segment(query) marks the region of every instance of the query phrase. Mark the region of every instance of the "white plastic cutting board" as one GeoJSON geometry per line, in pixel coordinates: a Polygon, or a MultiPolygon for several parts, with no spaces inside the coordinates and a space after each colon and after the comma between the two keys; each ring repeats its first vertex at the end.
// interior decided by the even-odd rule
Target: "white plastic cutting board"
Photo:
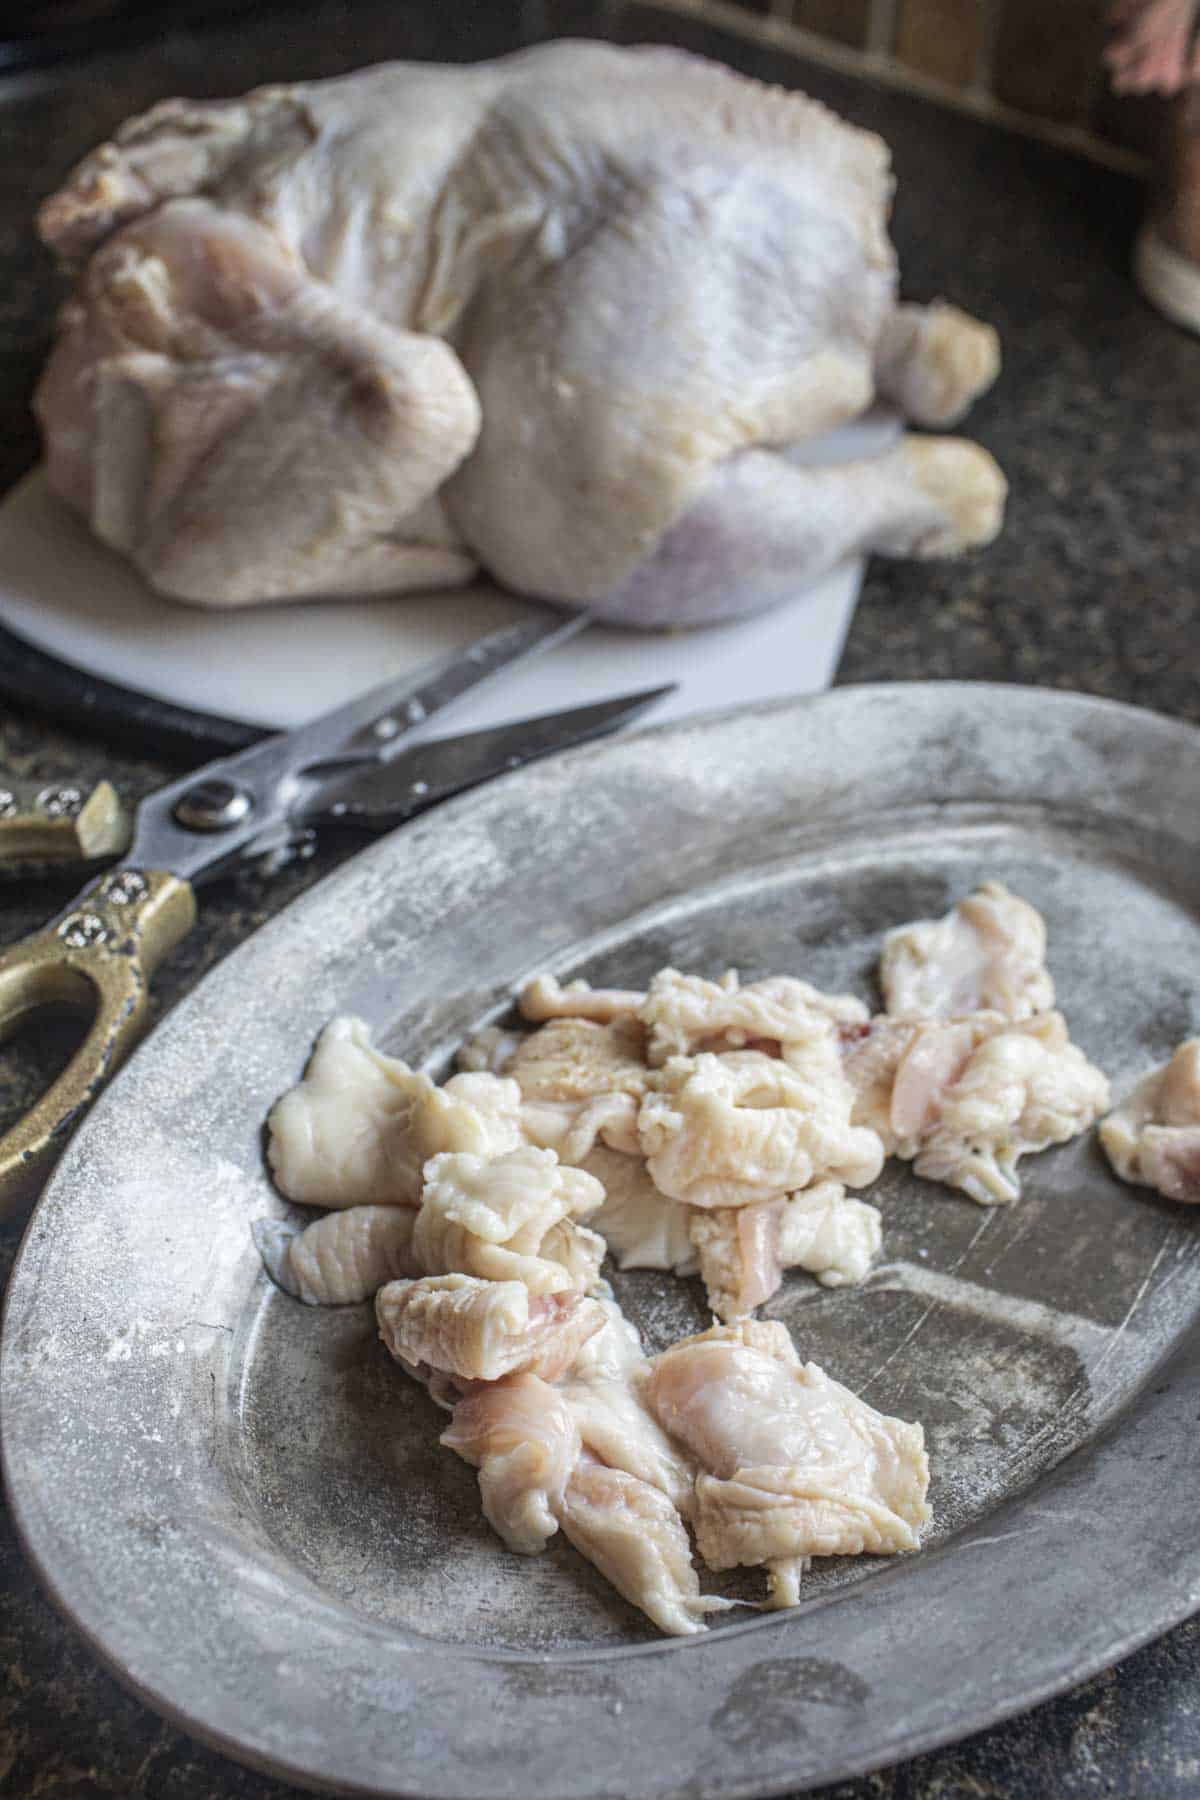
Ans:
{"type": "MultiPolygon", "coordinates": [[[[484,582],[459,591],[356,602],[275,604],[230,612],[181,606],[154,593],[125,561],[99,544],[76,515],[50,493],[40,470],[32,472],[0,502],[0,621],[23,639],[85,672],[187,707],[276,727],[289,727],[377,683],[530,612],[529,605],[484,582]]],[[[655,721],[753,700],[822,690],[832,678],[860,586],[862,563],[845,564],[787,604],[755,619],[686,633],[649,634],[599,627],[505,675],[453,709],[453,730],[469,729],[674,681],[680,690],[654,712],[655,721]]],[[[825,442],[820,461],[877,448],[891,428],[863,423],[825,442]]]]}

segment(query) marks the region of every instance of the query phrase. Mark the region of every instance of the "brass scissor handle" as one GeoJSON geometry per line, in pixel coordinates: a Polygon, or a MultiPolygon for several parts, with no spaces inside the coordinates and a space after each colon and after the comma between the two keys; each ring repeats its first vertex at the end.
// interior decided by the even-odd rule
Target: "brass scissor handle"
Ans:
{"type": "Polygon", "coordinates": [[[0,863],[49,862],[86,862],[120,855],[127,848],[130,835],[130,819],[110,781],[101,781],[89,791],[71,784],[32,786],[12,783],[0,772],[0,863]]]}
{"type": "Polygon", "coordinates": [[[148,1022],[148,982],[157,966],[194,926],[197,911],[191,885],[169,872],[123,869],[110,872],[85,889],[66,914],[41,931],[0,953],[0,1040],[12,1034],[39,1011],[62,1006],[94,1015],[86,1036],[69,1063],[31,1110],[0,1139],[0,1210],[27,1194],[63,1147],[70,1128],[134,1046],[148,1022]]]}

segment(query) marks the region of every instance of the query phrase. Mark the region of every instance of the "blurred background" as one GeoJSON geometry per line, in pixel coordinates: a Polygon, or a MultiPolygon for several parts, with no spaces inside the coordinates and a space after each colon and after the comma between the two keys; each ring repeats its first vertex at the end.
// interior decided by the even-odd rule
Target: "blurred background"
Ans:
{"type": "MultiPolygon", "coordinates": [[[[1162,126],[1163,103],[1155,97],[1116,97],[1111,93],[1101,64],[1105,9],[1099,0],[676,0],[672,9],[716,22],[735,22],[738,12],[751,12],[777,41],[826,56],[849,68],[868,62],[875,78],[889,75],[904,85],[939,89],[941,98],[992,115],[1018,114],[1090,148],[1094,154],[1133,166],[1156,149],[1162,126]]],[[[130,45],[175,29],[246,22],[254,15],[312,14],[307,0],[164,0],[43,0],[0,23],[0,58],[8,68],[30,67],[106,46],[130,45]]],[[[481,23],[488,0],[468,0],[454,10],[481,23]]],[[[356,8],[352,0],[340,7],[347,33],[354,34],[356,8]]],[[[394,9],[398,15],[411,10],[402,3],[394,9]]]]}

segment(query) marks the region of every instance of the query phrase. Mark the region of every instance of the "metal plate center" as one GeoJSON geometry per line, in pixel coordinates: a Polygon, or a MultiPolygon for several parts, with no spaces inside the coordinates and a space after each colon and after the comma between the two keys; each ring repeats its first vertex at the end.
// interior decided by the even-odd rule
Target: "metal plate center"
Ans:
{"type": "MultiPolygon", "coordinates": [[[[8,1489],[23,1538],[53,1594],[135,1690],[229,1752],[307,1780],[361,1793],[521,1800],[540,1790],[571,1800],[725,1800],[827,1782],[980,1727],[1102,1666],[1200,1603],[1200,1557],[1189,1506],[1200,1470],[1196,1255],[1200,1216],[1115,1182],[1090,1137],[1023,1163],[1025,1196],[1016,1209],[984,1211],[893,1166],[873,1195],[885,1214],[884,1258],[862,1290],[830,1293],[796,1275],[770,1305],[803,1351],[879,1406],[927,1425],[936,1523],[919,1556],[820,1565],[792,1614],[735,1613],[697,1640],[664,1643],[563,1544],[532,1561],[506,1555],[481,1521],[471,1471],[435,1445],[439,1417],[376,1344],[368,1309],[325,1314],[290,1303],[267,1285],[249,1236],[253,1218],[283,1208],[263,1170],[262,1121],[334,1011],[361,1012],[386,1046],[440,1075],[470,1028],[503,1012],[518,982],[539,967],[632,985],[666,963],[709,972],[790,973],[870,998],[880,935],[892,924],[941,912],[983,876],[1000,877],[1045,913],[1058,996],[1076,1039],[1122,1089],[1200,1026],[1200,739],[1189,727],[1081,697],[952,684],[864,689],[708,718],[550,760],[446,807],[355,858],[212,973],[140,1051],[78,1135],[33,1218],[10,1289],[0,1376],[8,1489]]],[[[703,1323],[698,1284],[642,1274],[618,1283],[652,1349],[703,1323]]]]}

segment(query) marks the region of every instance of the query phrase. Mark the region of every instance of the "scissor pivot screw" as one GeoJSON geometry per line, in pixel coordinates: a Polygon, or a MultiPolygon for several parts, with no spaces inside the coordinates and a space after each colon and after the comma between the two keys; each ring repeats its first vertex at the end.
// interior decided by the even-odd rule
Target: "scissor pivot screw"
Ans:
{"type": "Polygon", "coordinates": [[[201,781],[184,793],[177,802],[174,811],[175,819],[188,829],[200,832],[219,832],[240,824],[252,813],[254,805],[252,795],[243,787],[228,779],[219,777],[201,781]]]}

